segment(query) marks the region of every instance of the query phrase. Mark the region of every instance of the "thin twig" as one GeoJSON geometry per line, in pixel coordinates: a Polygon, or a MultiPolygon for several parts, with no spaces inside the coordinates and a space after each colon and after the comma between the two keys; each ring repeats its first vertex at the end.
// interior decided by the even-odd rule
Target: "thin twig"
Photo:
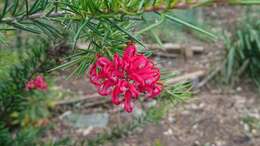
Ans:
{"type": "Polygon", "coordinates": [[[87,100],[95,99],[96,98],[100,98],[101,97],[98,93],[94,93],[94,94],[87,96],[82,97],[80,98],[69,100],[64,100],[55,102],[55,105],[59,106],[60,105],[64,105],[76,103],[87,100]]]}
{"type": "Polygon", "coordinates": [[[190,49],[194,52],[198,53],[202,53],[205,50],[203,46],[191,46],[180,44],[169,43],[165,43],[161,46],[157,44],[146,44],[145,46],[150,49],[154,50],[158,50],[159,49],[165,51],[182,51],[180,50],[188,48],[190,49]]]}
{"type": "Polygon", "coordinates": [[[220,65],[211,73],[200,82],[197,87],[200,88],[202,87],[209,82],[212,78],[216,76],[216,74],[220,72],[221,70],[222,68],[223,70],[224,64],[222,64],[220,65]]]}
{"type": "Polygon", "coordinates": [[[176,57],[179,55],[175,54],[170,53],[172,54],[168,53],[158,52],[154,52],[153,55],[167,58],[178,58],[176,57]]]}
{"type": "MultiPolygon", "coordinates": [[[[142,12],[131,12],[119,11],[119,12],[112,15],[107,13],[106,14],[106,10],[104,10],[103,16],[107,14],[112,16],[116,14],[120,14],[125,13],[133,14],[147,12],[157,12],[174,9],[188,9],[200,4],[199,3],[198,0],[194,0],[191,2],[180,2],[174,5],[170,6],[165,5],[146,7],[148,8],[144,8],[142,12]]],[[[65,12],[60,12],[56,11],[53,13],[47,14],[42,12],[36,13],[28,16],[12,17],[3,18],[1,21],[2,22],[8,23],[13,22],[20,19],[26,20],[27,19],[36,19],[44,17],[62,17],[66,15],[67,14],[72,14],[67,11],[65,12]]],[[[213,0],[212,4],[228,4],[233,5],[238,4],[260,4],[259,2],[248,2],[250,3],[244,2],[232,2],[221,0],[213,0]]],[[[93,17],[97,16],[98,17],[96,14],[90,13],[86,13],[84,14],[93,17]]]]}
{"type": "Polygon", "coordinates": [[[44,17],[62,17],[67,13],[63,12],[57,12],[46,15],[46,13],[40,12],[38,13],[37,13],[30,15],[26,17],[22,16],[18,17],[7,17],[2,19],[1,22],[10,23],[21,19],[26,20],[32,19],[36,19],[44,17]]]}
{"type": "Polygon", "coordinates": [[[106,98],[102,100],[98,100],[94,102],[89,103],[84,105],[85,108],[93,107],[94,106],[103,105],[108,103],[112,101],[108,98],[106,98]]]}
{"type": "Polygon", "coordinates": [[[189,80],[193,80],[193,79],[201,77],[205,75],[206,74],[205,71],[201,70],[197,71],[190,73],[185,74],[181,76],[179,76],[175,78],[170,79],[166,81],[165,80],[165,84],[169,85],[172,84],[180,82],[189,80]]]}

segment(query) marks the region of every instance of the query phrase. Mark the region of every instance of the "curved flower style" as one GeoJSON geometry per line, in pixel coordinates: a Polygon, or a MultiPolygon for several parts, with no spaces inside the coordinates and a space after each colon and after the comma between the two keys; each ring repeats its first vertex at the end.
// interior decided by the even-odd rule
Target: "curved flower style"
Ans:
{"type": "Polygon", "coordinates": [[[112,61],[105,57],[97,56],[97,62],[91,66],[89,74],[91,83],[92,83],[96,86],[97,90],[100,95],[105,96],[112,95],[112,103],[118,105],[122,103],[124,104],[124,109],[128,112],[132,112],[133,108],[132,103],[132,99],[136,100],[141,93],[144,93],[148,98],[152,98],[160,94],[163,85],[158,82],[160,78],[160,70],[154,66],[151,60],[150,60],[142,54],[138,54],[136,51],[136,47],[133,43],[129,43],[125,49],[122,58],[116,53],[112,61]]]}
{"type": "Polygon", "coordinates": [[[36,89],[41,90],[45,90],[49,87],[48,86],[43,77],[44,76],[39,75],[33,80],[31,80],[26,83],[26,89],[29,90],[36,89]]]}

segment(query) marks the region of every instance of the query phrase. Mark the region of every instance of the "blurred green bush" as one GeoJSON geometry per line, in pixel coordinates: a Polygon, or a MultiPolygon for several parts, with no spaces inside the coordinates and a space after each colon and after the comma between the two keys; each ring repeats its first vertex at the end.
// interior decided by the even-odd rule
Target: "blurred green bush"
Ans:
{"type": "Polygon", "coordinates": [[[17,145],[18,146],[33,145],[35,139],[38,131],[44,122],[40,121],[48,116],[48,111],[49,103],[48,92],[32,91],[25,91],[25,84],[41,66],[46,60],[49,46],[46,42],[42,40],[38,40],[26,46],[28,48],[25,53],[17,54],[22,52],[2,50],[0,52],[0,94],[0,145],[3,146],[17,145]],[[17,131],[13,131],[15,128],[17,131]]]}
{"type": "Polygon", "coordinates": [[[238,26],[235,33],[229,38],[225,39],[226,48],[227,48],[226,58],[224,70],[222,74],[226,83],[230,83],[234,84],[240,81],[240,77],[242,76],[246,76],[251,78],[259,88],[260,86],[260,32],[260,23],[259,19],[258,19],[249,18],[245,19],[243,23],[238,26]]]}

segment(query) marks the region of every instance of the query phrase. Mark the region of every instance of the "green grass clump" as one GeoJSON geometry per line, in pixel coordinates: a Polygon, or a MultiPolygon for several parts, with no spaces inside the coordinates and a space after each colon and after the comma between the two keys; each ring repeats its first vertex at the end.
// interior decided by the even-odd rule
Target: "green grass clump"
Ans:
{"type": "Polygon", "coordinates": [[[260,130],[260,119],[252,116],[246,115],[248,116],[243,117],[242,119],[243,123],[248,125],[249,127],[248,131],[249,130],[251,132],[254,130],[252,129],[259,130],[260,130]]]}
{"type": "Polygon", "coordinates": [[[260,71],[260,21],[246,20],[241,26],[237,27],[237,31],[236,32],[230,39],[226,39],[226,47],[227,49],[225,65],[223,74],[224,78],[227,83],[231,83],[233,84],[240,81],[240,77],[244,75],[249,77],[255,82],[258,87],[260,87],[260,75],[259,77],[260,71]]]}

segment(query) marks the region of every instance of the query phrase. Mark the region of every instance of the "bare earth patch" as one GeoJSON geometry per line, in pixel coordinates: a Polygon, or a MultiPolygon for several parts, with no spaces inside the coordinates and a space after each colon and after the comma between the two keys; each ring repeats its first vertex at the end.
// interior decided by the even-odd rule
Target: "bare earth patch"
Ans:
{"type": "Polygon", "coordinates": [[[260,146],[260,133],[259,129],[249,129],[247,123],[243,123],[243,119],[248,116],[260,117],[260,101],[258,97],[250,91],[246,91],[242,93],[230,94],[218,94],[205,91],[197,95],[190,101],[186,104],[178,106],[169,111],[168,115],[159,124],[149,124],[131,136],[120,140],[120,142],[116,145],[129,145],[133,146],[137,145],[148,146],[159,144],[166,146],[260,146]]]}

